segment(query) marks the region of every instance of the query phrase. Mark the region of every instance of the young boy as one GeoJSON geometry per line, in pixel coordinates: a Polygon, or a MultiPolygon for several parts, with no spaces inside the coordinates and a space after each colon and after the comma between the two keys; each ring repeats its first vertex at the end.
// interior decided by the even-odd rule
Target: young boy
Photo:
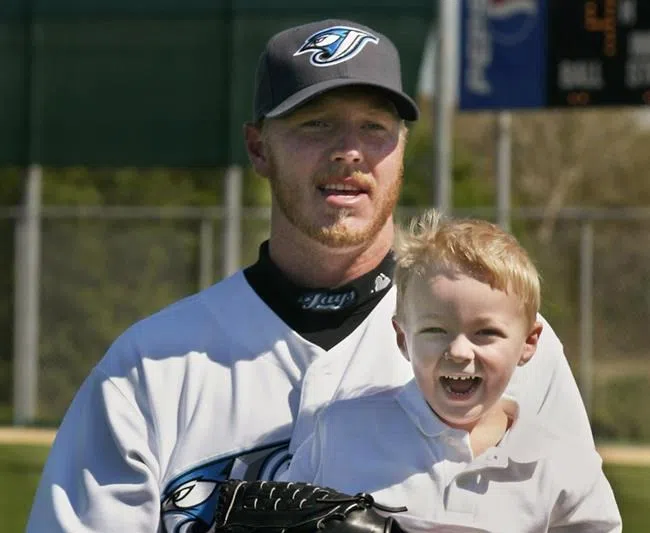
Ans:
{"type": "Polygon", "coordinates": [[[506,389],[515,368],[533,358],[543,325],[537,319],[540,305],[540,283],[536,267],[514,237],[488,222],[477,220],[444,220],[433,210],[412,221],[409,230],[401,234],[396,247],[397,304],[393,323],[401,353],[411,364],[415,378],[403,387],[330,404],[320,413],[314,433],[296,452],[283,479],[330,486],[347,493],[369,492],[383,505],[407,505],[407,515],[395,516],[408,529],[439,531],[433,524],[473,527],[497,533],[578,532],[622,532],[620,515],[596,450],[586,454],[583,446],[572,446],[571,438],[555,436],[533,421],[518,417],[517,398],[506,389]]]}

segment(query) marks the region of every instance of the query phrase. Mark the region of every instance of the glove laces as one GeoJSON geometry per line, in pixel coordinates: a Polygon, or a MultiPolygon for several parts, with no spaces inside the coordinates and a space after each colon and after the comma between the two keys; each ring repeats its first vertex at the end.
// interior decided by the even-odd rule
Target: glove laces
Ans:
{"type": "Polygon", "coordinates": [[[351,505],[327,515],[317,522],[317,529],[324,529],[328,521],[335,520],[344,521],[353,510],[366,509],[373,507],[382,511],[392,513],[403,512],[407,511],[407,507],[402,506],[398,507],[389,506],[377,503],[371,495],[367,493],[360,493],[349,497],[340,497],[328,498],[328,495],[314,500],[321,503],[334,503],[339,504],[350,503],[351,505]]]}
{"type": "Polygon", "coordinates": [[[342,503],[353,503],[357,504],[361,507],[366,508],[374,507],[385,512],[395,513],[398,512],[403,512],[407,511],[407,507],[402,506],[396,507],[389,506],[378,503],[374,500],[373,496],[367,493],[360,493],[349,497],[329,498],[326,496],[316,499],[317,502],[342,503]]]}

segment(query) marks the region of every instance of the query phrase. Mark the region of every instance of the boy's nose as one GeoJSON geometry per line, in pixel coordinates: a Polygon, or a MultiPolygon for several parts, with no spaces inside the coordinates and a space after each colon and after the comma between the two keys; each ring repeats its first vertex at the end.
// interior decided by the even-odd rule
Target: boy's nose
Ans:
{"type": "Polygon", "coordinates": [[[474,359],[474,352],[472,344],[465,336],[460,335],[451,341],[445,353],[446,360],[447,359],[457,363],[461,363],[470,361],[474,359]]]}

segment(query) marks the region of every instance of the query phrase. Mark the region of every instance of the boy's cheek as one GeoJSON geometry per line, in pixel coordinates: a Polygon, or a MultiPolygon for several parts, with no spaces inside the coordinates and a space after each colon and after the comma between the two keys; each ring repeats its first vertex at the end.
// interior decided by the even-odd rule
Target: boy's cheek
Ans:
{"type": "Polygon", "coordinates": [[[420,374],[424,376],[429,376],[435,367],[439,358],[431,356],[432,357],[420,357],[412,358],[412,363],[415,372],[420,374]]]}
{"type": "Polygon", "coordinates": [[[413,359],[422,365],[432,365],[436,364],[444,350],[444,347],[437,345],[440,343],[418,343],[417,341],[412,344],[410,351],[412,360],[413,359]]]}

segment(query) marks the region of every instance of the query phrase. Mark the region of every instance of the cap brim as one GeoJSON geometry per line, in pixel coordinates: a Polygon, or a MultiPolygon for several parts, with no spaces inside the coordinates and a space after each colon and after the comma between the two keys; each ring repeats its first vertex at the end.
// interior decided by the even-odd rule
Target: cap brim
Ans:
{"type": "Polygon", "coordinates": [[[396,91],[392,88],[376,83],[372,83],[351,78],[344,78],[340,79],[330,80],[315,84],[295,93],[263,116],[270,118],[275,118],[283,116],[316,97],[330,90],[341,87],[350,86],[362,86],[375,88],[385,92],[387,96],[394,104],[400,117],[407,121],[416,121],[419,117],[419,110],[415,102],[409,96],[402,92],[396,91]]]}

